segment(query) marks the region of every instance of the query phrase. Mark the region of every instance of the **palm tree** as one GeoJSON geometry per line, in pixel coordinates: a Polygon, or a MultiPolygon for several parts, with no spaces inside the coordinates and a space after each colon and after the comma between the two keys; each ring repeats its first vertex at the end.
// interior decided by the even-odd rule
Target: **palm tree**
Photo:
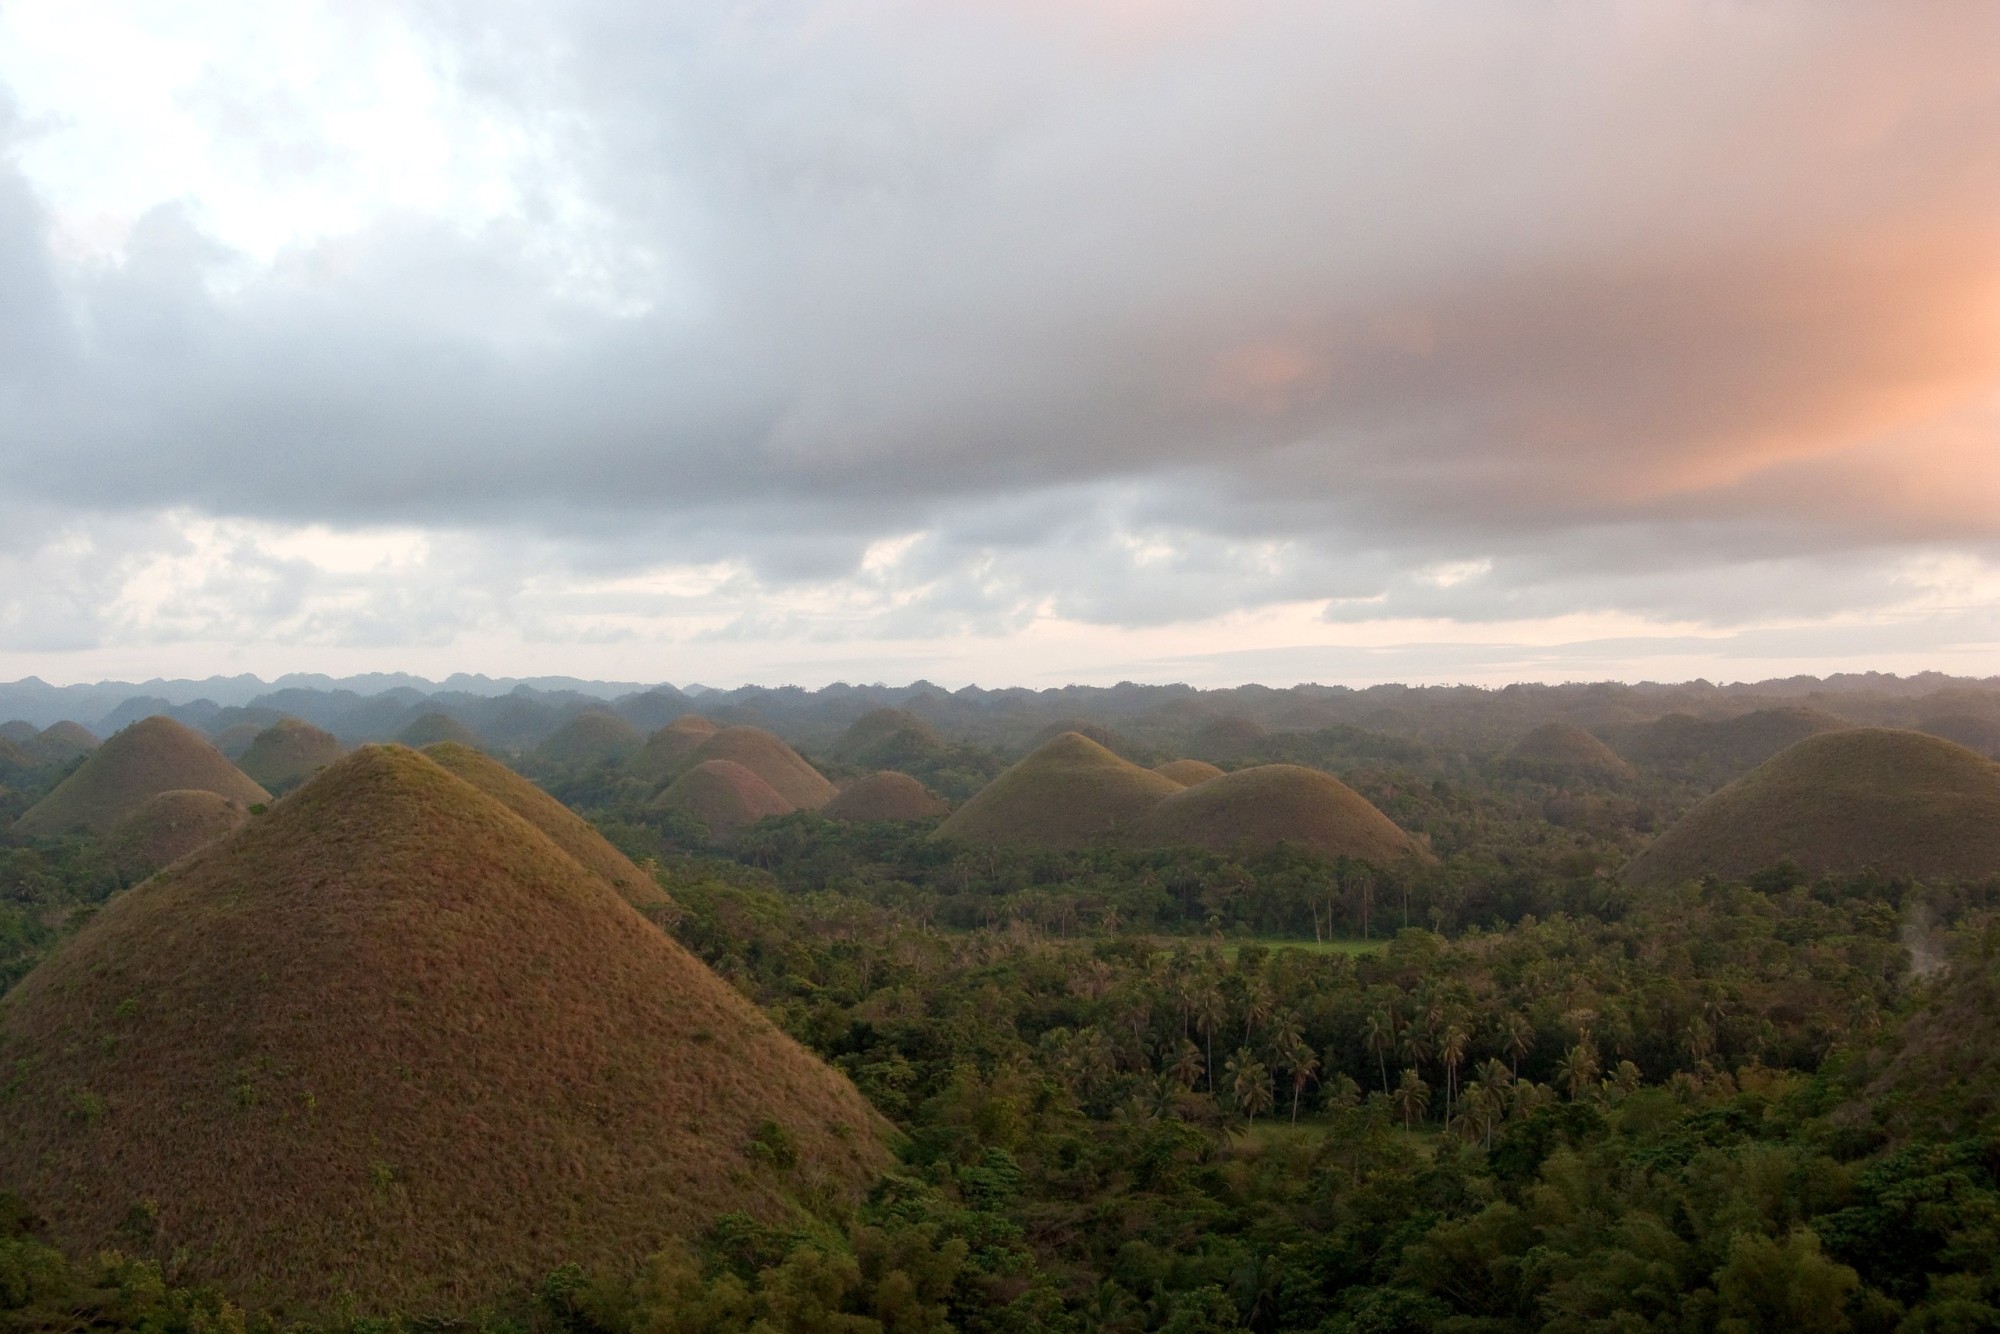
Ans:
{"type": "Polygon", "coordinates": [[[1270,1017],[1275,1006],[1269,987],[1261,981],[1254,981],[1246,989],[1244,1008],[1245,1025],[1243,1045],[1248,1047],[1254,1025],[1270,1017]]]}
{"type": "Polygon", "coordinates": [[[1213,1040],[1215,1031],[1228,1017],[1226,1000],[1218,988],[1211,986],[1202,990],[1196,1001],[1195,1014],[1196,1027],[1205,1036],[1207,1053],[1206,1065],[1208,1085],[1211,1094],[1215,1089],[1213,1062],[1213,1040]]]}
{"type": "Polygon", "coordinates": [[[1402,1053],[1418,1071],[1433,1053],[1429,1035],[1412,1023],[1406,1027],[1402,1035],[1401,1046],[1402,1053]]]}
{"type": "Polygon", "coordinates": [[[1184,1088],[1191,1090],[1203,1071],[1202,1051],[1190,1041],[1184,1039],[1173,1059],[1168,1071],[1172,1078],[1184,1088]]]}
{"type": "Polygon", "coordinates": [[[1415,1069],[1405,1069],[1394,1094],[1396,1105],[1404,1116],[1406,1131],[1411,1128],[1413,1120],[1422,1117],[1428,1112],[1430,1088],[1415,1069]]]}
{"type": "Polygon", "coordinates": [[[1287,1009],[1275,1012],[1269,1033],[1268,1050],[1274,1060],[1284,1064],[1290,1052],[1302,1042],[1304,1028],[1302,1019],[1295,1010],[1287,1009]]]}
{"type": "Polygon", "coordinates": [[[1363,1027],[1364,1042],[1368,1050],[1377,1057],[1383,1092],[1385,1098],[1390,1092],[1386,1074],[1386,1052],[1395,1046],[1395,1030],[1392,1018],[1386,1011],[1378,1010],[1368,1016],[1363,1027]]]}
{"type": "Polygon", "coordinates": [[[1518,1079],[1520,1060],[1533,1048],[1535,1037],[1534,1027],[1525,1016],[1517,1012],[1508,1012],[1501,1021],[1500,1034],[1503,1047],[1511,1056],[1511,1073],[1518,1079]]]}
{"type": "Polygon", "coordinates": [[[1254,1118],[1261,1111],[1268,1111],[1274,1102],[1269,1070],[1258,1060],[1246,1045],[1240,1048],[1237,1054],[1226,1063],[1225,1071],[1231,1078],[1231,1089],[1239,1109],[1243,1110],[1249,1123],[1254,1124],[1254,1118]]]}
{"type": "Polygon", "coordinates": [[[1319,1067],[1319,1060],[1310,1047],[1301,1040],[1295,1040],[1286,1058],[1286,1062],[1291,1072],[1294,1096],[1292,1105],[1291,1120],[1296,1124],[1299,1102],[1305,1087],[1316,1078],[1319,1067]]]}
{"type": "Polygon", "coordinates": [[[1456,1091],[1457,1070],[1465,1057],[1469,1040],[1464,1030],[1455,1023],[1446,1028],[1440,1045],[1439,1054],[1447,1075],[1447,1093],[1446,1122],[1450,1122],[1456,1091]]]}
{"type": "Polygon", "coordinates": [[[1597,1053],[1587,1039],[1569,1049],[1557,1066],[1556,1083],[1567,1090],[1573,1102],[1595,1083],[1600,1070],[1597,1053]]]}

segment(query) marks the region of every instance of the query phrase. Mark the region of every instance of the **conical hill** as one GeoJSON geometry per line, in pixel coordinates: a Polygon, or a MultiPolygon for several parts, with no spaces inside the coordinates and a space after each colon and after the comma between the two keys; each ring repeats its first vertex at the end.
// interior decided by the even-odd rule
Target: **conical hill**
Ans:
{"type": "Polygon", "coordinates": [[[448,714],[441,712],[429,712],[413,720],[398,733],[397,740],[408,747],[421,748],[444,742],[451,742],[477,749],[481,740],[469,726],[448,714]]]}
{"type": "Polygon", "coordinates": [[[1169,761],[1155,767],[1155,772],[1159,773],[1183,787],[1189,787],[1222,776],[1225,771],[1214,765],[1200,760],[1184,758],[1169,761]]]}
{"type": "Polygon", "coordinates": [[[213,734],[212,739],[218,750],[233,761],[239,760],[266,729],[256,722],[239,722],[213,734]]]}
{"type": "Polygon", "coordinates": [[[237,762],[242,771],[273,793],[288,791],[343,755],[346,749],[332,734],[298,718],[286,717],[259,732],[237,762]]]}
{"type": "Polygon", "coordinates": [[[1164,798],[1183,790],[1174,780],[1129,762],[1088,738],[1071,731],[1052,739],[1006,770],[967,801],[939,827],[938,836],[972,843],[1037,848],[1075,848],[1122,831],[1164,798]]]}
{"type": "Polygon", "coordinates": [[[192,788],[165,791],[149,799],[117,825],[110,837],[110,852],[122,875],[130,879],[140,879],[230,833],[251,818],[243,804],[212,792],[192,788]]]}
{"type": "Polygon", "coordinates": [[[638,751],[625,761],[624,770],[635,778],[654,784],[664,783],[678,776],[694,763],[693,754],[704,742],[721,730],[719,725],[700,715],[687,714],[655,731],[638,751]]]}
{"type": "Polygon", "coordinates": [[[730,760],[704,760],[685,772],[653,799],[651,805],[654,809],[683,811],[701,821],[713,837],[722,838],[763,818],[795,811],[798,807],[749,768],[730,760]]]}
{"type": "Polygon", "coordinates": [[[948,808],[945,802],[931,793],[915,778],[899,772],[886,770],[858,779],[844,788],[820,810],[829,819],[859,822],[924,820],[945,814],[948,808]]]}
{"type": "Polygon", "coordinates": [[[0,1109],[0,1188],[18,1192],[64,1249],[173,1256],[188,1279],[218,1282],[237,1300],[285,1311],[456,1315],[518,1293],[563,1264],[627,1273],[667,1238],[694,1234],[728,1211],[781,1223],[794,1217],[790,1183],[815,1180],[852,1195],[886,1163],[878,1118],[855,1091],[522,818],[420,754],[400,747],[366,747],[343,759],[246,827],[116,898],[0,1002],[0,1067],[16,1073],[0,1109]],[[798,1157],[788,1169],[753,1151],[778,1126],[798,1157]]]}
{"type": "Polygon", "coordinates": [[[1628,883],[1643,886],[1676,883],[1708,875],[1737,880],[1788,859],[1812,873],[1849,874],[1871,869],[1911,877],[1983,877],[2000,871],[2000,765],[1953,743],[1916,732],[1874,728],[1848,728],[1803,739],[1699,803],[1630,862],[1623,872],[1628,883]]]}
{"type": "Polygon", "coordinates": [[[535,751],[535,757],[542,765],[558,768],[579,768],[623,761],[642,746],[644,738],[630,722],[608,711],[593,709],[581,713],[558,727],[535,751]]]}
{"type": "Polygon", "coordinates": [[[655,879],[636,866],[580,816],[527,779],[483,753],[460,743],[444,742],[425,748],[424,755],[527,820],[588,870],[602,877],[620,896],[637,907],[645,908],[668,901],[655,879]]]}
{"type": "Polygon", "coordinates": [[[65,720],[54,723],[40,732],[22,747],[44,764],[65,764],[91,752],[99,746],[100,740],[94,733],[76,722],[65,720]]]}
{"type": "Polygon", "coordinates": [[[757,727],[737,726],[722,729],[699,745],[693,756],[698,763],[714,760],[734,762],[756,774],[798,809],[815,810],[825,805],[837,792],[835,786],[778,737],[757,727]]]}
{"type": "Polygon", "coordinates": [[[93,751],[79,767],[16,822],[16,831],[28,835],[56,834],[80,827],[100,834],[109,832],[148,800],[162,792],[179,789],[206,790],[246,805],[270,801],[270,794],[219,753],[210,742],[174,720],[158,715],[125,727],[93,751]]]}
{"type": "Polygon", "coordinates": [[[1412,839],[1366,799],[1329,774],[1300,766],[1279,763],[1239,770],[1172,793],[1133,823],[1125,840],[1137,847],[1199,846],[1218,850],[1270,848],[1286,842],[1336,857],[1346,856],[1383,866],[1410,857],[1429,859],[1412,839]]]}
{"type": "Polygon", "coordinates": [[[1600,739],[1584,729],[1563,721],[1551,721],[1535,728],[1518,740],[1507,752],[1506,759],[1519,769],[1551,776],[1584,775],[1614,779],[1627,779],[1636,775],[1632,767],[1600,739]]]}
{"type": "Polygon", "coordinates": [[[832,748],[833,757],[846,764],[885,768],[900,763],[908,763],[942,749],[943,741],[926,720],[904,709],[880,708],[866,713],[852,723],[832,748]]]}

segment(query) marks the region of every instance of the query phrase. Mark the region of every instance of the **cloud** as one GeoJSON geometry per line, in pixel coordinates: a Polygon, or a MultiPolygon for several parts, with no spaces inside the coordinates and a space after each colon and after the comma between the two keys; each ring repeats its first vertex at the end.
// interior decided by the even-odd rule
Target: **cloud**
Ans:
{"type": "Polygon", "coordinates": [[[370,10],[311,81],[235,77],[264,46],[189,68],[176,104],[212,141],[204,196],[143,200],[113,251],[78,257],[63,239],[76,214],[17,119],[0,193],[0,492],[83,525],[221,525],[444,535],[425,568],[467,583],[467,598],[360,596],[374,612],[299,612],[324,580],[245,552],[241,580],[176,604],[222,638],[261,626],[360,644],[495,625],[523,635],[640,633],[632,609],[600,624],[539,611],[528,577],[486,579],[437,552],[535,548],[576,591],[652,571],[731,568],[687,632],[746,638],[1016,633],[1039,616],[1126,628],[1209,620],[1260,605],[1321,604],[1331,623],[1426,616],[1471,621],[1602,611],[1720,625],[1903,605],[1911,559],[1985,559],[2000,524],[2000,66],[2000,14],[1981,3],[1525,6],[1256,3],[1237,7],[843,2],[779,11],[723,5],[437,3],[406,27],[370,10]],[[339,226],[301,223],[296,203],[341,194],[375,202],[339,226]]]}

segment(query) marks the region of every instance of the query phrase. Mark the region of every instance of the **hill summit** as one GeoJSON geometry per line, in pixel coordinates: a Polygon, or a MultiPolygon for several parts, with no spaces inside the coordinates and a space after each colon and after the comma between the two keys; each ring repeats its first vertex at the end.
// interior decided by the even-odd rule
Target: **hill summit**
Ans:
{"type": "Polygon", "coordinates": [[[1531,772],[1552,775],[1574,774],[1623,779],[1635,776],[1632,766],[1595,735],[1571,723],[1553,720],[1535,728],[1519,739],[1507,752],[1506,759],[1514,765],[1531,772]]]}
{"type": "Polygon", "coordinates": [[[561,1264],[627,1273],[666,1238],[693,1234],[727,1211],[787,1222],[795,1180],[853,1195],[886,1161],[878,1118],[859,1095],[527,821],[422,755],[400,747],[366,747],[335,764],[262,817],[117,898],[0,1002],[0,1067],[17,1073],[0,1110],[0,1185],[19,1192],[62,1247],[174,1256],[189,1278],[218,1282],[239,1300],[288,1311],[464,1313],[523,1289],[561,1264]],[[797,1163],[783,1168],[753,1150],[781,1130],[797,1163]]]}
{"type": "Polygon", "coordinates": [[[1336,857],[1347,856],[1385,866],[1410,857],[1429,860],[1412,838],[1365,798],[1329,774],[1295,765],[1277,764],[1238,770],[1172,793],[1131,824],[1127,841],[1138,847],[1200,846],[1222,851],[1237,847],[1266,848],[1286,842],[1336,857]]]}
{"type": "Polygon", "coordinates": [[[859,822],[923,820],[946,814],[947,804],[927,790],[917,779],[897,771],[885,770],[861,778],[845,787],[820,810],[827,819],[859,822]]]}
{"type": "Polygon", "coordinates": [[[332,734],[295,717],[285,717],[259,732],[237,762],[244,773],[273,793],[288,791],[343,755],[346,749],[332,734]]]}
{"type": "Polygon", "coordinates": [[[1800,741],[1699,803],[1625,866],[1624,879],[1635,885],[1671,884],[1708,875],[1736,880],[1789,859],[1815,874],[1850,874],[1868,870],[1918,877],[1980,877],[2000,871],[2000,765],[1953,743],[1920,733],[1880,728],[1851,728],[1824,732],[1800,741]]]}
{"type": "Polygon", "coordinates": [[[16,822],[16,832],[29,835],[57,834],[79,827],[106,834],[159,793],[183,789],[205,790],[246,805],[268,802],[271,794],[232,764],[208,741],[174,720],[156,715],[126,727],[92,751],[82,764],[16,822]]]}
{"type": "Polygon", "coordinates": [[[1184,790],[1174,779],[1133,764],[1081,734],[1068,731],[1047,742],[1003,772],[941,824],[937,836],[975,843],[1059,849],[1074,848],[1120,832],[1166,797],[1184,790]]]}

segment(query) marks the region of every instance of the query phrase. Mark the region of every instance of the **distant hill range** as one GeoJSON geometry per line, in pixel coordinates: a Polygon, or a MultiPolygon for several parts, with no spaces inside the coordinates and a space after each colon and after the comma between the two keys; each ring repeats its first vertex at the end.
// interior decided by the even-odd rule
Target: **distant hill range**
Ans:
{"type": "MultiPolygon", "coordinates": [[[[1504,762],[1524,738],[1554,723],[1568,730],[1542,736],[1573,761],[1587,750],[1576,732],[1587,732],[1640,772],[1711,785],[1736,776],[1805,735],[1834,726],[1885,726],[1928,732],[2000,756],[2000,680],[1869,673],[1742,683],[1512,685],[1498,690],[1466,686],[1246,686],[1205,690],[1183,685],[1074,686],[1049,689],[834,684],[818,689],[748,686],[730,689],[548,677],[287,676],[269,683],[250,677],[54,686],[32,678],[0,686],[0,723],[18,723],[5,737],[20,750],[26,733],[68,720],[106,737],[147,716],[166,715],[214,739],[229,753],[283,718],[297,719],[330,734],[344,747],[399,738],[418,745],[451,738],[556,770],[624,760],[642,738],[684,717],[772,732],[841,782],[878,769],[910,769],[929,783],[961,765],[954,748],[977,747],[1018,758],[1055,734],[1077,731],[1143,768],[1186,756],[1230,766],[1282,763],[1341,769],[1370,766],[1445,767],[1463,760],[1504,762]]],[[[962,795],[979,782],[959,779],[962,795]]]]}

